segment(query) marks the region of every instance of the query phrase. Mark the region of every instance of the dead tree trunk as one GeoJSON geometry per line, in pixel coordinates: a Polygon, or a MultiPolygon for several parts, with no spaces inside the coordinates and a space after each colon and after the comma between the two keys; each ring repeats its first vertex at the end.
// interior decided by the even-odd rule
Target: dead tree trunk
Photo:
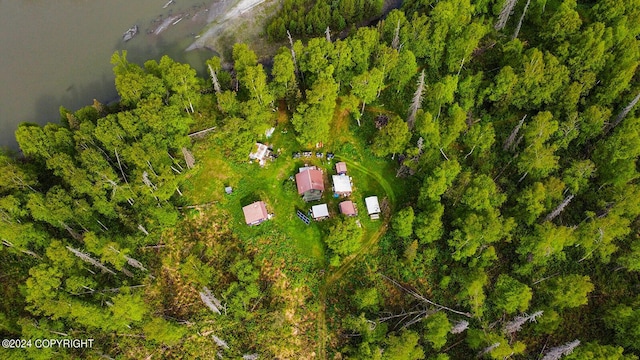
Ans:
{"type": "Polygon", "coordinates": [[[522,14],[520,18],[516,28],[512,37],[512,39],[516,39],[518,36],[521,29],[522,24],[529,6],[531,0],[527,0],[527,3],[526,3],[522,14]]]}
{"type": "Polygon", "coordinates": [[[525,114],[518,124],[513,130],[509,136],[506,140],[503,147],[503,150],[507,151],[508,150],[513,150],[513,145],[519,131],[523,125],[525,120],[527,116],[527,114],[525,114]]]}
{"type": "Polygon", "coordinates": [[[425,74],[423,70],[417,83],[417,88],[414,94],[413,100],[409,112],[409,116],[407,120],[407,124],[410,130],[412,130],[414,126],[417,113],[417,111],[421,108],[421,104],[423,96],[424,86],[424,80],[425,74]]]}
{"type": "Polygon", "coordinates": [[[618,115],[615,120],[612,124],[610,124],[605,133],[605,134],[609,132],[615,128],[628,114],[632,109],[640,100],[640,91],[636,96],[618,115]]]}
{"type": "Polygon", "coordinates": [[[399,42],[400,21],[401,20],[398,20],[394,33],[394,35],[393,39],[391,43],[391,47],[396,50],[399,50],[400,43],[399,42]]]}
{"type": "Polygon", "coordinates": [[[208,65],[208,67],[212,81],[215,93],[221,93],[221,88],[219,84],[218,78],[216,73],[211,65],[208,65]]]}
{"type": "Polygon", "coordinates": [[[303,77],[299,70],[299,68],[297,62],[296,54],[294,49],[294,45],[291,34],[290,34],[289,30],[287,30],[287,34],[290,44],[290,48],[292,59],[294,66],[294,71],[297,76],[300,76],[301,80],[304,81],[303,77]]]}
{"type": "Polygon", "coordinates": [[[66,246],[67,249],[82,260],[93,265],[101,270],[110,274],[115,275],[115,272],[114,272],[108,268],[98,261],[92,258],[91,256],[69,246],[66,246]]]}
{"type": "Polygon", "coordinates": [[[328,25],[325,31],[325,35],[327,42],[331,43],[331,34],[329,26],[328,25]]]}
{"type": "Polygon", "coordinates": [[[580,345],[580,340],[575,340],[566,344],[550,349],[541,360],[559,360],[562,356],[571,354],[576,347],[580,345]]]}
{"type": "Polygon", "coordinates": [[[397,287],[411,295],[417,299],[428,304],[435,306],[440,309],[449,311],[456,314],[465,316],[469,318],[473,318],[472,314],[459,311],[450,308],[436,303],[426,298],[420,294],[403,286],[393,279],[381,274],[382,277],[389,281],[397,287]]]}
{"type": "Polygon", "coordinates": [[[565,198],[544,220],[544,222],[550,221],[557,217],[571,201],[574,197],[574,196],[575,195],[571,194],[565,198]]]}
{"type": "Polygon", "coordinates": [[[500,13],[498,17],[498,20],[494,26],[495,30],[499,31],[505,27],[512,12],[518,0],[505,0],[505,2],[500,13]]]}
{"type": "Polygon", "coordinates": [[[489,353],[495,349],[500,346],[500,342],[497,342],[485,348],[480,352],[477,354],[477,358],[480,358],[489,353]]]}

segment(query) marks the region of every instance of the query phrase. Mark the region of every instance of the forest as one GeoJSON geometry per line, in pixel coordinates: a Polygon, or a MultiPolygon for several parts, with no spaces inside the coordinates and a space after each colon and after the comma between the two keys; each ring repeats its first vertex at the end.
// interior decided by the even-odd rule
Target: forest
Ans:
{"type": "Polygon", "coordinates": [[[381,13],[382,1],[351,0],[324,2],[285,0],[282,12],[272,19],[264,34],[282,46],[275,54],[257,54],[245,44],[234,44],[230,58],[211,57],[204,75],[167,57],[138,64],[127,61],[127,52],[115,52],[111,59],[119,101],[112,104],[95,103],[79,110],[60,109],[60,124],[22,124],[15,134],[22,153],[2,152],[0,179],[0,334],[3,339],[94,339],[92,348],[0,347],[1,359],[164,359],[168,358],[445,360],[450,359],[639,359],[640,350],[640,1],[512,0],[407,0],[371,26],[360,23],[381,13]],[[294,213],[305,206],[290,178],[308,162],[331,172],[333,164],[323,157],[327,151],[346,163],[356,186],[351,198],[361,211],[355,218],[335,214],[321,222],[305,225],[294,213]],[[276,216],[257,226],[246,226],[241,207],[262,199],[276,216]],[[275,155],[262,168],[247,157],[257,142],[269,144],[275,155]],[[376,194],[382,201],[382,218],[370,220],[361,198],[376,194]],[[294,155],[302,150],[322,154],[306,159],[294,155]]]}

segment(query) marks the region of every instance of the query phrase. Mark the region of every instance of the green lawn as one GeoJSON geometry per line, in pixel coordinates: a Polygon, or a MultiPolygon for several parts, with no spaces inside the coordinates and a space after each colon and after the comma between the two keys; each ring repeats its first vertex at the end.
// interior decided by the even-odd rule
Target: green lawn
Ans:
{"type": "Polygon", "coordinates": [[[185,195],[191,204],[211,204],[222,208],[231,215],[232,227],[240,239],[256,246],[268,246],[271,252],[286,257],[285,253],[293,251],[297,254],[307,258],[320,267],[326,266],[325,249],[322,239],[328,230],[331,219],[306,225],[296,216],[296,209],[307,213],[313,204],[327,203],[332,219],[340,215],[338,205],[345,198],[334,198],[331,189],[331,175],[335,174],[335,164],[338,160],[347,162],[348,174],[353,179],[354,191],[348,199],[355,202],[359,212],[358,217],[365,230],[363,241],[380,227],[380,221],[370,221],[363,198],[376,194],[382,200],[386,197],[392,209],[395,202],[395,169],[392,161],[374,157],[367,151],[365,142],[353,134],[363,130],[350,123],[346,114],[336,112],[333,141],[326,144],[321,152],[335,152],[336,158],[332,161],[316,157],[292,159],[293,152],[313,149],[299,147],[292,130],[288,129],[286,122],[278,126],[273,136],[268,142],[280,157],[261,168],[257,163],[236,163],[224,157],[211,139],[199,140],[194,149],[197,165],[195,170],[188,177],[185,187],[185,195]],[[325,190],[322,201],[305,203],[297,193],[296,185],[292,178],[303,165],[315,165],[325,172],[325,190]],[[267,204],[268,211],[275,215],[272,219],[258,226],[250,227],[245,225],[242,207],[260,199],[267,204]],[[224,186],[231,186],[234,190],[231,195],[225,195],[224,186]]]}

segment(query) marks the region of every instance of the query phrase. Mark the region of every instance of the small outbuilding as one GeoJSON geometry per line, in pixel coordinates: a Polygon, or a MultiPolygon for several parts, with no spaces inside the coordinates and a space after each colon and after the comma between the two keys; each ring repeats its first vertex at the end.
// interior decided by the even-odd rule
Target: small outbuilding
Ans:
{"type": "Polygon", "coordinates": [[[324,187],[323,172],[314,167],[306,167],[300,169],[300,172],[295,176],[297,188],[299,195],[302,195],[305,202],[320,200],[323,192],[325,188],[324,187]]]}
{"type": "Polygon", "coordinates": [[[350,177],[346,175],[332,175],[334,194],[338,196],[350,196],[352,192],[352,186],[350,177]]]}
{"type": "Polygon", "coordinates": [[[321,220],[329,217],[329,213],[327,204],[320,204],[318,205],[312,206],[311,211],[312,216],[314,220],[321,220]]]}
{"type": "Polygon", "coordinates": [[[371,219],[374,220],[379,219],[381,211],[379,203],[378,198],[377,196],[373,196],[365,198],[365,201],[368,213],[371,219]]]}
{"type": "Polygon", "coordinates": [[[357,214],[357,210],[354,203],[351,201],[344,201],[339,204],[339,206],[340,212],[346,216],[356,216],[357,214]]]}
{"type": "Polygon", "coordinates": [[[336,173],[339,175],[345,175],[347,172],[347,167],[345,162],[338,162],[335,167],[336,169],[336,173]]]}
{"type": "Polygon", "coordinates": [[[267,211],[265,203],[262,201],[258,201],[243,207],[243,211],[245,219],[246,224],[252,226],[257,225],[269,219],[269,215],[267,211]]]}

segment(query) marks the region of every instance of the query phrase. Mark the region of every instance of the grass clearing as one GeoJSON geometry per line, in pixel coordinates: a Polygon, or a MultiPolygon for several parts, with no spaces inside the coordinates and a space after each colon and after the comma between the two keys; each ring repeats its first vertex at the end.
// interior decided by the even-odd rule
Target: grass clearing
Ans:
{"type": "Polygon", "coordinates": [[[262,167],[255,163],[246,162],[238,163],[225,157],[212,138],[206,138],[197,142],[194,149],[197,163],[196,168],[186,179],[185,194],[191,204],[211,204],[230,214],[230,226],[240,239],[264,255],[269,254],[288,261],[292,253],[310,261],[316,269],[329,266],[323,239],[327,234],[333,219],[339,216],[339,202],[349,199],[355,203],[359,213],[357,217],[364,229],[364,234],[361,240],[364,245],[380,228],[382,222],[369,220],[364,200],[365,197],[377,195],[381,202],[389,203],[391,211],[396,201],[396,195],[401,189],[399,182],[395,180],[395,165],[393,161],[374,157],[368,149],[368,140],[374,136],[376,131],[373,121],[376,112],[366,111],[362,119],[362,126],[358,127],[348,112],[336,106],[330,137],[322,149],[303,148],[299,145],[285,111],[281,108],[278,115],[278,124],[273,136],[266,142],[279,157],[262,167]],[[299,167],[313,165],[324,171],[325,191],[320,201],[305,203],[298,194],[294,179],[299,167]],[[353,192],[348,198],[334,197],[332,190],[332,176],[335,172],[335,163],[344,160],[353,183],[353,192]],[[272,219],[257,226],[250,227],[245,224],[242,207],[259,200],[265,201],[269,213],[274,215],[272,219]],[[297,209],[308,215],[311,205],[327,203],[331,219],[318,222],[313,221],[308,226],[296,216],[297,209]],[[292,153],[303,151],[314,151],[311,157],[292,158],[292,153]],[[326,152],[332,152],[337,156],[331,161],[326,159],[326,152]],[[224,191],[225,186],[233,187],[233,194],[227,195],[224,191]],[[323,157],[317,157],[315,152],[323,152],[323,157]]]}

